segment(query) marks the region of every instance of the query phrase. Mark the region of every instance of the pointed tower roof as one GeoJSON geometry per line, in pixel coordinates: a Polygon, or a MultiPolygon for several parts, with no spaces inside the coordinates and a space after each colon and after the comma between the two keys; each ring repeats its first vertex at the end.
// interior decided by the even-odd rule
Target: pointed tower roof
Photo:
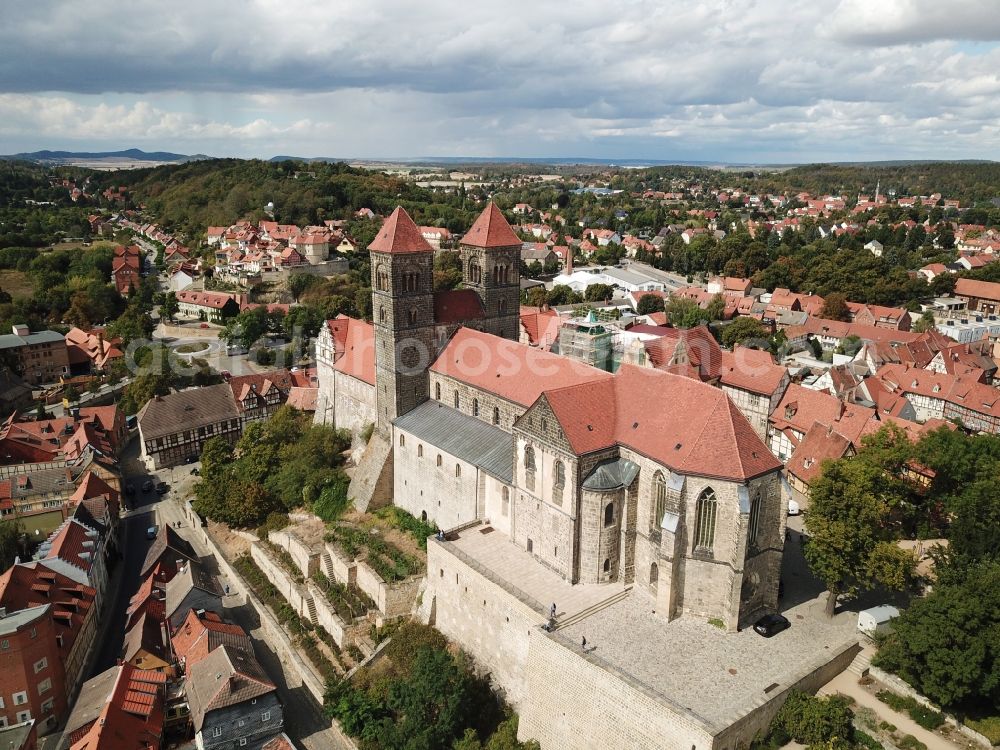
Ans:
{"type": "Polygon", "coordinates": [[[523,243],[514,232],[498,207],[491,201],[461,240],[462,244],[474,247],[486,248],[519,246],[523,243]]]}
{"type": "Polygon", "coordinates": [[[423,237],[421,232],[408,214],[402,207],[398,206],[383,224],[375,238],[368,247],[370,251],[395,254],[404,253],[433,253],[433,249],[423,237]]]}

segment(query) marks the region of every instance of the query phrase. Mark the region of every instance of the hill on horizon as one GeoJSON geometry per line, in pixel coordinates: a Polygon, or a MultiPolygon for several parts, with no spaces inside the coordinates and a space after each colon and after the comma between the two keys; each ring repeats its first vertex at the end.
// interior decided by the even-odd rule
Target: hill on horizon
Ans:
{"type": "Polygon", "coordinates": [[[204,154],[188,155],[162,151],[146,152],[136,147],[124,150],[103,152],[93,152],[53,150],[44,150],[0,156],[0,159],[33,161],[38,162],[65,162],[75,160],[101,160],[124,159],[138,161],[147,161],[153,163],[176,162],[185,162],[212,158],[204,154]]]}

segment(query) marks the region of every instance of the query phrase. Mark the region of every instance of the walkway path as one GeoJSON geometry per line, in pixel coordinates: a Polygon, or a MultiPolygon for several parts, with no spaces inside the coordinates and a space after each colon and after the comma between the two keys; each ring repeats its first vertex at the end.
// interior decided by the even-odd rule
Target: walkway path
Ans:
{"type": "Polygon", "coordinates": [[[929,750],[959,750],[966,747],[966,744],[958,744],[950,741],[935,733],[923,728],[906,715],[898,713],[879,700],[858,683],[857,675],[848,671],[844,671],[820,689],[817,694],[824,695],[840,693],[855,700],[857,705],[873,709],[879,718],[896,726],[901,735],[911,734],[926,745],[929,750]]]}

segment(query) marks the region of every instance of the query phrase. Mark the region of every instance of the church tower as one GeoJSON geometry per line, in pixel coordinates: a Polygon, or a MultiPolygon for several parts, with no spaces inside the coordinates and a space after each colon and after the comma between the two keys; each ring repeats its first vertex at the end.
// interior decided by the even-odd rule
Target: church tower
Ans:
{"type": "Polygon", "coordinates": [[[520,265],[522,244],[497,206],[491,201],[461,240],[460,252],[465,286],[476,291],[480,297],[486,314],[484,331],[516,341],[519,337],[520,265]]]}
{"type": "Polygon", "coordinates": [[[428,368],[436,355],[434,348],[433,250],[411,218],[402,207],[397,207],[385,222],[369,247],[371,263],[376,373],[376,426],[379,433],[389,436],[393,419],[412,410],[429,398],[428,368]]]}

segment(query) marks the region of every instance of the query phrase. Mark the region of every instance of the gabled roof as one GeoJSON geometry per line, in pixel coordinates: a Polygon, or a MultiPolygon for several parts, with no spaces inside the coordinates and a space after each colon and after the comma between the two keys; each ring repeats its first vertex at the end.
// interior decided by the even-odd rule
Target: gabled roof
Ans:
{"type": "Polygon", "coordinates": [[[870,423],[878,421],[875,409],[855,404],[847,404],[827,393],[808,389],[794,382],[787,388],[781,401],[770,416],[769,421],[778,430],[790,429],[805,434],[817,422],[831,426],[854,444],[870,429],[870,423]]]}
{"type": "Polygon", "coordinates": [[[173,616],[181,609],[189,593],[195,589],[199,589],[218,598],[220,607],[223,593],[214,577],[200,564],[192,560],[184,564],[183,568],[179,569],[176,575],[166,583],[165,613],[173,621],[173,616]]]}
{"type": "Polygon", "coordinates": [[[368,249],[375,252],[399,254],[406,253],[433,253],[434,251],[410,216],[400,205],[393,212],[384,222],[374,240],[369,244],[368,249]]]}
{"type": "Polygon", "coordinates": [[[743,481],[779,469],[782,465],[769,451],[743,415],[722,391],[700,381],[649,368],[622,365],[614,378],[545,391],[540,398],[546,400],[575,453],[581,455],[619,445],[632,449],[680,473],[743,481]]]}
{"type": "Polygon", "coordinates": [[[376,368],[375,353],[374,326],[370,323],[340,315],[335,319],[327,321],[337,355],[337,360],[334,365],[334,369],[371,385],[375,385],[375,372],[376,368]]]}
{"type": "Polygon", "coordinates": [[[485,313],[480,296],[474,289],[456,289],[454,290],[442,291],[434,293],[434,304],[435,322],[439,325],[461,323],[468,321],[481,319],[485,317],[485,313]]]}
{"type": "Polygon", "coordinates": [[[540,349],[467,328],[459,328],[432,365],[431,371],[460,381],[526,407],[531,405],[544,390],[591,381],[611,379],[611,374],[571,359],[544,351],[540,349]]]}
{"type": "Polygon", "coordinates": [[[787,471],[809,486],[821,473],[823,462],[827,460],[837,460],[848,454],[852,447],[851,441],[829,426],[816,422],[807,432],[795,450],[787,465],[787,471]]]}
{"type": "Polygon", "coordinates": [[[63,736],[64,743],[70,743],[70,750],[156,750],[160,747],[163,722],[163,696],[166,677],[162,673],[139,669],[129,664],[123,664],[111,668],[84,683],[79,696],[67,723],[63,736]]]}
{"type": "Polygon", "coordinates": [[[251,640],[242,627],[235,624],[223,622],[220,616],[213,612],[198,612],[191,608],[186,618],[177,629],[171,639],[173,650],[177,658],[184,661],[186,670],[220,646],[226,644],[252,651],[251,640]]]}
{"type": "Polygon", "coordinates": [[[156,564],[164,559],[170,562],[177,560],[197,560],[198,556],[191,544],[181,537],[168,524],[161,524],[156,536],[148,550],[140,572],[140,577],[145,577],[156,564]]]}
{"type": "Polygon", "coordinates": [[[956,296],[979,298],[991,300],[1000,300],[1000,283],[990,282],[966,278],[960,278],[956,280],[955,291],[956,296]]]}
{"type": "Polygon", "coordinates": [[[485,248],[521,246],[521,241],[514,232],[498,207],[491,201],[476,220],[470,229],[462,238],[461,244],[474,247],[485,248]]]}
{"type": "Polygon", "coordinates": [[[206,715],[212,711],[240,704],[275,691],[275,687],[257,661],[252,651],[236,646],[223,644],[189,669],[185,685],[195,731],[200,732],[204,725],[206,715]]]}
{"type": "MultiPolygon", "coordinates": [[[[138,619],[126,633],[123,646],[123,657],[125,661],[132,663],[134,659],[141,658],[141,652],[146,652],[162,662],[169,662],[169,655],[164,638],[163,623],[147,610],[138,619]]],[[[136,666],[149,666],[136,663],[136,666]]]]}

